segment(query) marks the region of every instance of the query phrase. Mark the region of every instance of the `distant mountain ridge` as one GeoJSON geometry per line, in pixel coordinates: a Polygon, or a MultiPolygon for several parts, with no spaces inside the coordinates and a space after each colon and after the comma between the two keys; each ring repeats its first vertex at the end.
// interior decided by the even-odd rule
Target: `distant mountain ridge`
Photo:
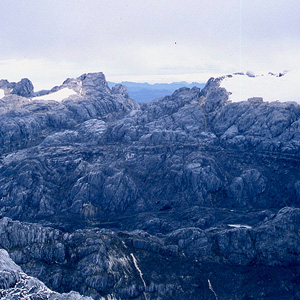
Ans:
{"type": "MultiPolygon", "coordinates": [[[[119,84],[126,86],[128,90],[129,96],[133,99],[139,102],[146,103],[151,101],[157,98],[163,97],[167,95],[171,95],[174,91],[180,88],[185,87],[190,88],[197,87],[202,89],[205,85],[205,83],[199,83],[195,82],[189,83],[185,81],[169,83],[160,83],[150,84],[146,82],[144,83],[140,83],[125,81],[123,81],[119,84]]],[[[118,83],[108,81],[108,86],[111,88],[118,83]]]]}

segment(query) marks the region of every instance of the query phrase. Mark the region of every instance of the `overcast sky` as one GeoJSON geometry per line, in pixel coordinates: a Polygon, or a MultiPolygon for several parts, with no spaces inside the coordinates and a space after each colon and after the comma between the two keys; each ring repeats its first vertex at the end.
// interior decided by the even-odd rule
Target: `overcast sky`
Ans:
{"type": "Polygon", "coordinates": [[[81,73],[103,71],[109,81],[169,82],[185,80],[202,82],[211,76],[249,70],[256,72],[280,71],[293,68],[300,68],[300,0],[295,0],[0,0],[1,5],[0,14],[0,78],[5,78],[11,81],[17,81],[24,77],[31,78],[37,90],[59,84],[67,77],[78,77],[81,73]]]}

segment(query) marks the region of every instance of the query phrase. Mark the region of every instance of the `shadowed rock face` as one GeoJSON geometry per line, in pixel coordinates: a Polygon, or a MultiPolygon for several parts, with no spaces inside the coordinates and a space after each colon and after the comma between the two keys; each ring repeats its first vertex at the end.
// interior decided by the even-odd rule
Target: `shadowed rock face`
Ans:
{"type": "MultiPolygon", "coordinates": [[[[181,88],[165,98],[141,105],[130,99],[125,87],[118,85],[110,90],[102,73],[92,73],[71,79],[47,92],[48,96],[65,88],[71,89],[77,94],[60,101],[37,100],[31,95],[15,94],[9,90],[4,98],[0,99],[0,142],[1,148],[0,171],[0,211],[2,216],[42,224],[37,225],[2,219],[0,226],[0,246],[8,251],[15,262],[21,265],[24,271],[42,280],[51,288],[60,292],[75,290],[98,299],[118,297],[122,299],[215,299],[210,284],[221,299],[290,299],[298,292],[294,277],[299,266],[299,215],[300,187],[299,159],[300,135],[299,126],[300,106],[294,103],[266,103],[256,97],[240,103],[228,102],[228,92],[219,86],[222,78],[209,80],[204,90],[181,88]],[[279,278],[278,274],[288,266],[288,271],[279,278]],[[242,284],[252,278],[246,289],[242,284]],[[272,284],[265,282],[270,279],[274,280],[272,284]]],[[[0,86],[10,86],[9,82],[1,81],[0,86]]]]}
{"type": "Polygon", "coordinates": [[[82,294],[91,296],[99,300],[104,295],[118,299],[127,299],[131,298],[144,299],[146,294],[147,299],[194,299],[211,299],[212,294],[209,288],[208,279],[214,286],[215,291],[221,299],[244,299],[245,295],[254,299],[290,299],[300,291],[296,279],[299,268],[300,246],[299,230],[300,226],[300,210],[295,208],[284,208],[276,214],[269,215],[264,221],[253,227],[243,224],[228,224],[204,230],[194,227],[178,229],[168,234],[153,235],[141,230],[130,232],[115,232],[105,229],[85,229],[69,233],[35,224],[23,223],[4,218],[0,222],[1,241],[0,247],[5,248],[16,263],[20,264],[25,272],[41,279],[50,287],[60,292],[78,291],[82,294]],[[262,280],[268,281],[262,284],[262,280]]]}

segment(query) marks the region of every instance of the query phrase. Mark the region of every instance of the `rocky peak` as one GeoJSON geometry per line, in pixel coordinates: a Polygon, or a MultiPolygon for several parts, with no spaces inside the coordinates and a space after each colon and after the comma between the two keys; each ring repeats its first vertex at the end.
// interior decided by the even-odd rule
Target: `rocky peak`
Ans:
{"type": "Polygon", "coordinates": [[[29,79],[25,78],[22,79],[22,80],[16,83],[14,82],[10,82],[6,80],[0,80],[0,88],[2,88],[5,92],[6,95],[11,94],[13,94],[24,97],[32,97],[34,94],[34,87],[32,83],[29,79]]]}
{"type": "Polygon", "coordinates": [[[30,97],[34,95],[34,88],[32,83],[29,79],[25,78],[23,78],[20,82],[16,83],[11,93],[14,94],[25,97],[30,97]]]}
{"type": "Polygon", "coordinates": [[[82,83],[82,92],[84,95],[91,96],[99,94],[105,94],[110,93],[110,90],[106,81],[105,76],[102,72],[97,72],[99,73],[90,73],[84,74],[79,77],[82,83]]]}
{"type": "Polygon", "coordinates": [[[115,94],[119,94],[125,97],[125,98],[129,98],[129,96],[128,91],[126,86],[120,84],[116,84],[112,89],[112,93],[115,94]]]}
{"type": "Polygon", "coordinates": [[[223,105],[228,99],[229,95],[228,91],[224,88],[220,87],[220,83],[223,79],[225,77],[221,77],[217,78],[210,78],[204,88],[201,90],[200,95],[200,103],[206,102],[205,103],[205,108],[207,112],[211,112],[215,110],[218,107],[223,105]]]}
{"type": "Polygon", "coordinates": [[[3,79],[1,79],[0,82],[0,88],[5,88],[9,83],[7,80],[3,79]]]}
{"type": "Polygon", "coordinates": [[[74,90],[75,91],[79,94],[83,96],[96,96],[108,94],[111,92],[106,81],[105,76],[102,72],[98,72],[96,73],[91,73],[83,74],[80,76],[76,78],[70,78],[66,79],[63,83],[58,89],[59,89],[67,87],[74,90]]]}

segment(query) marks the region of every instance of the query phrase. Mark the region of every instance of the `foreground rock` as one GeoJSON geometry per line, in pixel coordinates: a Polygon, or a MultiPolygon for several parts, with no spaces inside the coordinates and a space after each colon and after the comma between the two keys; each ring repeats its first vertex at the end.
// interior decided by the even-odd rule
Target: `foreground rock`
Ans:
{"type": "Polygon", "coordinates": [[[223,299],[244,299],[242,295],[244,280],[253,274],[253,278],[248,283],[248,287],[256,285],[260,277],[254,274],[261,272],[261,276],[270,276],[275,281],[270,285],[264,285],[252,291],[247,289],[248,296],[259,300],[268,294],[281,295],[271,299],[287,299],[300,291],[293,283],[293,276],[299,271],[300,243],[299,233],[300,225],[300,209],[284,208],[276,214],[269,215],[264,221],[254,227],[244,224],[229,224],[205,230],[197,228],[182,228],[168,234],[151,235],[143,231],[117,232],[101,229],[88,229],[67,233],[54,229],[28,223],[23,223],[4,218],[0,223],[1,242],[0,247],[6,249],[15,262],[20,265],[27,273],[44,281],[49,287],[60,292],[75,290],[84,295],[89,295],[96,299],[103,297],[114,297],[124,299],[137,298],[158,299],[185,299],[185,292],[198,299],[211,299],[208,280],[213,281],[219,296],[223,299]],[[282,286],[275,286],[277,281],[285,281],[289,287],[287,292],[282,286]],[[234,282],[230,281],[222,282],[226,276],[235,278],[234,282]],[[285,274],[279,275],[283,267],[287,270],[285,274]],[[287,298],[281,298],[284,292],[287,298]],[[268,272],[275,272],[271,276],[268,272]]]}
{"type": "Polygon", "coordinates": [[[14,263],[11,259],[6,251],[0,248],[0,298],[8,300],[24,299],[55,300],[93,300],[89,297],[82,297],[77,292],[73,292],[66,294],[61,295],[52,291],[45,286],[42,282],[37,279],[27,275],[22,272],[21,268],[14,263]]]}

